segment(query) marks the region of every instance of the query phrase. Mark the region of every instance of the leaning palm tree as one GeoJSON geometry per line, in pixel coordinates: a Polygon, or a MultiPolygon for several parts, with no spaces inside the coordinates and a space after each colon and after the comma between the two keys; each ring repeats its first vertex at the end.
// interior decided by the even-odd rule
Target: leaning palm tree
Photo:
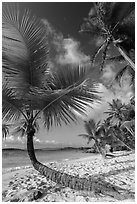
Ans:
{"type": "MultiPolygon", "coordinates": [[[[3,56],[3,76],[2,99],[2,109],[3,119],[6,121],[12,121],[12,123],[24,119],[25,121],[22,129],[25,130],[27,138],[27,146],[28,154],[34,168],[49,179],[53,180],[53,181],[72,188],[86,188],[85,180],[84,180],[79,183],[79,179],[52,169],[39,162],[36,157],[33,144],[33,140],[36,130],[35,125],[40,116],[47,130],[54,125],[61,125],[62,121],[66,124],[70,123],[71,121],[76,122],[77,119],[74,113],[75,111],[85,115],[85,107],[90,104],[95,100],[99,100],[96,90],[96,86],[89,86],[89,81],[87,77],[90,70],[79,66],[77,67],[66,67],[55,69],[51,69],[48,63],[48,55],[46,31],[41,21],[35,17],[31,15],[29,11],[27,10],[22,14],[16,6],[12,3],[11,4],[3,3],[3,34],[2,38],[3,42],[2,46],[3,56]],[[81,186],[81,182],[84,184],[81,186]]],[[[92,184],[87,181],[90,189],[92,184]]]]}
{"type": "Polygon", "coordinates": [[[102,58],[101,69],[103,69],[103,66],[106,59],[108,48],[108,47],[112,45],[115,46],[118,51],[120,55],[118,56],[109,58],[109,60],[122,60],[124,59],[127,63],[127,65],[122,69],[117,77],[117,79],[119,75],[123,75],[123,74],[127,69],[131,71],[133,75],[132,75],[134,78],[135,66],[135,12],[135,3],[133,2],[96,2],[92,8],[91,9],[91,13],[90,11],[88,18],[83,19],[85,21],[81,27],[81,28],[80,32],[84,32],[88,33],[92,37],[102,37],[104,40],[102,44],[98,47],[93,56],[92,59],[93,63],[95,60],[97,55],[101,52],[102,52],[102,58]]]}
{"type": "Polygon", "coordinates": [[[96,122],[92,119],[88,120],[90,121],[85,121],[85,124],[84,124],[86,132],[88,133],[86,134],[79,134],[78,136],[82,137],[81,136],[88,140],[87,144],[88,143],[89,144],[92,140],[95,141],[95,145],[97,152],[101,153],[100,144],[99,146],[99,141],[98,141],[100,137],[101,131],[103,131],[102,126],[101,128],[100,120],[98,123],[94,123],[96,122]]]}

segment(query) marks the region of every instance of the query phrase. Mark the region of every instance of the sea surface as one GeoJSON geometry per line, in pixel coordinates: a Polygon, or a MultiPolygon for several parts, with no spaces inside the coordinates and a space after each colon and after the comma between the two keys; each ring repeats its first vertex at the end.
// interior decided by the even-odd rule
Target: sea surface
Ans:
{"type": "MultiPolygon", "coordinates": [[[[93,155],[90,153],[86,153],[82,150],[70,149],[64,149],[62,150],[36,150],[35,153],[38,160],[43,163],[45,162],[56,161],[68,160],[82,158],[87,157],[93,155]]],[[[11,149],[13,150],[2,150],[2,167],[3,169],[7,168],[11,168],[25,166],[31,165],[28,155],[26,150],[11,149]]]]}

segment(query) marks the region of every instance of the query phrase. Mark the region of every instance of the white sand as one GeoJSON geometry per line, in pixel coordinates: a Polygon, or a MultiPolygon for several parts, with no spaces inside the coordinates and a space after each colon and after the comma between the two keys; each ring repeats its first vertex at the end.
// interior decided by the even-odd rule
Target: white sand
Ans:
{"type": "MultiPolygon", "coordinates": [[[[89,177],[97,178],[97,180],[101,179],[123,189],[123,190],[119,193],[123,195],[123,200],[120,200],[113,197],[101,194],[97,194],[93,193],[88,194],[87,192],[80,192],[69,188],[63,187],[51,181],[47,181],[47,179],[32,168],[20,169],[10,172],[3,172],[2,181],[3,201],[15,201],[13,202],[20,201],[29,201],[31,192],[37,190],[42,192],[42,197],[36,200],[39,202],[54,202],[52,201],[59,202],[103,202],[118,201],[129,202],[134,201],[135,186],[135,182],[134,169],[135,165],[134,152],[127,155],[123,154],[126,156],[121,156],[113,158],[108,159],[104,159],[101,155],[97,155],[85,158],[74,160],[68,160],[61,162],[55,162],[47,163],[47,165],[53,168],[67,173],[73,175],[78,175],[81,177],[89,177]]],[[[121,154],[120,152],[117,154],[121,154]]]]}

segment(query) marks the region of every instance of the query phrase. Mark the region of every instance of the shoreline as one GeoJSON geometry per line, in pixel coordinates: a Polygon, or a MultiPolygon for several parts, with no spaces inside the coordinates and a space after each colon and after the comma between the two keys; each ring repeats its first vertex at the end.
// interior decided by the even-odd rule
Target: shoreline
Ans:
{"type": "MultiPolygon", "coordinates": [[[[59,160],[53,160],[46,162],[44,162],[45,165],[48,164],[52,163],[69,162],[71,163],[71,161],[74,162],[80,161],[83,160],[81,161],[87,160],[92,157],[92,158],[96,158],[102,156],[98,153],[92,153],[94,154],[90,155],[80,158],[70,158],[62,159],[58,161],[59,160]]],[[[6,174],[6,173],[20,170],[25,169],[33,168],[34,167],[30,164],[31,165],[27,165],[12,167],[6,167],[2,168],[2,174],[6,174]]],[[[122,152],[122,156],[124,156],[130,154],[130,151],[129,153],[125,151],[118,151],[113,153],[116,155],[121,154],[122,152]]]]}
{"type": "MultiPolygon", "coordinates": [[[[91,155],[91,153],[88,153],[87,157],[85,154],[85,157],[79,158],[68,158],[57,160],[53,160],[51,159],[50,161],[44,162],[45,166],[47,164],[53,163],[68,162],[74,161],[74,162],[82,159],[83,160],[88,159],[88,157],[92,158],[90,157],[96,157],[100,154],[94,153],[91,155]]],[[[33,168],[33,167],[30,163],[29,165],[25,165],[12,167],[6,167],[2,168],[2,174],[9,173],[7,172],[12,172],[17,170],[26,169],[33,168]]]]}
{"type": "MultiPolygon", "coordinates": [[[[32,199],[32,193],[36,192],[42,192],[42,197],[37,199],[38,202],[48,202],[53,201],[58,202],[85,202],[85,201],[89,202],[96,201],[94,202],[102,201],[100,202],[109,201],[120,201],[115,198],[107,195],[96,194],[95,192],[90,195],[79,191],[73,190],[67,187],[63,187],[47,179],[43,176],[39,174],[36,170],[34,170],[32,166],[23,166],[18,168],[13,168],[2,174],[3,200],[4,202],[10,201],[14,202],[18,201],[19,202],[26,202],[22,199],[32,199]]],[[[130,201],[134,202],[134,184],[135,180],[134,173],[135,162],[134,157],[134,153],[129,153],[124,155],[113,158],[107,159],[103,159],[101,155],[96,155],[83,158],[75,159],[71,159],[58,162],[57,161],[44,163],[51,168],[73,175],[78,175],[81,177],[93,177],[98,180],[103,179],[102,182],[108,182],[116,186],[122,186],[123,191],[121,195],[123,196],[121,201],[130,201]],[[127,195],[127,191],[129,192],[127,195]]]]}

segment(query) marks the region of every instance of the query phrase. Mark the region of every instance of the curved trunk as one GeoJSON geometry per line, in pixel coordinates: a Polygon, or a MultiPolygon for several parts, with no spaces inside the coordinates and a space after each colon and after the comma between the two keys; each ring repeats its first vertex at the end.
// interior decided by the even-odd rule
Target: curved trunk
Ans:
{"type": "Polygon", "coordinates": [[[88,180],[84,178],[80,178],[75,176],[69,175],[65,173],[57,171],[46,166],[38,161],[35,155],[33,143],[33,136],[34,136],[30,131],[27,136],[27,148],[28,154],[34,168],[48,179],[52,180],[52,181],[67,187],[69,187],[73,189],[80,190],[85,190],[92,191],[93,186],[89,179],[88,180]]]}
{"type": "Polygon", "coordinates": [[[66,187],[70,187],[72,189],[86,191],[91,192],[89,191],[98,192],[98,191],[108,195],[109,194],[117,197],[119,194],[115,188],[109,184],[109,187],[107,186],[108,184],[106,183],[107,184],[97,181],[96,179],[90,180],[92,179],[81,178],[77,176],[68,175],[68,174],[61,172],[55,170],[50,168],[39,162],[36,158],[34,150],[33,141],[34,132],[29,132],[27,136],[27,148],[30,159],[34,168],[48,179],[49,179],[58,184],[60,184],[66,187]]]}

